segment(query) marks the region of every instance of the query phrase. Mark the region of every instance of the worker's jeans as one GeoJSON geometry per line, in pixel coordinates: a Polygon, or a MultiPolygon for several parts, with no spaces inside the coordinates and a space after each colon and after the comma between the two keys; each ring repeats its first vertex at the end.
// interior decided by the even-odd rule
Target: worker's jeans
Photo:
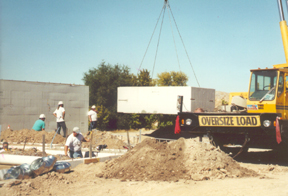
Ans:
{"type": "Polygon", "coordinates": [[[70,158],[75,158],[79,157],[83,158],[83,156],[81,150],[79,151],[74,151],[76,152],[72,151],[69,151],[70,155],[70,158]]]}
{"type": "Polygon", "coordinates": [[[90,124],[89,131],[93,131],[91,130],[96,128],[96,122],[98,121],[91,121],[90,124]]]}
{"type": "Polygon", "coordinates": [[[60,130],[62,127],[63,133],[63,137],[66,137],[66,126],[65,121],[61,122],[57,122],[57,133],[60,134],[60,130]]]}

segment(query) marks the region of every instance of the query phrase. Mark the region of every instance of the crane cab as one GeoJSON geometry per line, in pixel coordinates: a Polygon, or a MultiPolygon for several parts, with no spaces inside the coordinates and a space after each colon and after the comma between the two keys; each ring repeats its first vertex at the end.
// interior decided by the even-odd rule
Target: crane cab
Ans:
{"type": "Polygon", "coordinates": [[[288,69],[282,68],[275,68],[271,69],[263,69],[251,70],[249,90],[247,102],[247,113],[281,113],[282,119],[287,119],[286,109],[288,108],[288,69]]]}

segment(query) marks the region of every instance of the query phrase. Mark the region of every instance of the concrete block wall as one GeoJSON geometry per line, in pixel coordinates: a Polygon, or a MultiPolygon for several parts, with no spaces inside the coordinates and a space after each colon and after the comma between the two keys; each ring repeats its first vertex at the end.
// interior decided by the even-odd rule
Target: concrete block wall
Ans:
{"type": "Polygon", "coordinates": [[[12,130],[18,130],[26,128],[31,129],[34,123],[43,112],[46,116],[46,131],[50,132],[56,130],[56,119],[52,114],[57,107],[59,101],[63,101],[65,110],[66,110],[65,121],[69,132],[72,132],[73,126],[78,126],[83,133],[88,132],[88,119],[87,114],[89,107],[89,87],[84,85],[76,85],[53,83],[7,80],[0,80],[0,123],[2,130],[6,129],[9,124],[12,130]]]}

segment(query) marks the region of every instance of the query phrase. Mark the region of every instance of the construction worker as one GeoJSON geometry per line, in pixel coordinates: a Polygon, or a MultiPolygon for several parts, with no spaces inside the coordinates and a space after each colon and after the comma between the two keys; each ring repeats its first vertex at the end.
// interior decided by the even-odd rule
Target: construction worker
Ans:
{"type": "Polygon", "coordinates": [[[60,133],[60,131],[62,127],[63,133],[63,137],[66,138],[66,126],[64,118],[65,118],[65,111],[63,101],[59,101],[58,103],[58,107],[57,108],[53,113],[53,114],[56,118],[57,126],[57,130],[56,130],[59,135],[60,133]]]}
{"type": "Polygon", "coordinates": [[[44,114],[40,114],[38,121],[37,119],[32,128],[32,129],[36,131],[41,131],[45,130],[45,122],[44,122],[46,117],[45,116],[44,114]]]}
{"type": "Polygon", "coordinates": [[[3,148],[2,149],[6,151],[10,151],[10,149],[8,147],[8,142],[3,142],[3,148]]]}
{"type": "Polygon", "coordinates": [[[68,137],[65,144],[64,151],[64,152],[67,157],[68,149],[69,147],[69,153],[71,158],[75,158],[79,157],[83,158],[83,153],[82,155],[81,147],[82,141],[85,142],[89,142],[90,140],[91,139],[87,139],[82,135],[80,130],[79,127],[74,127],[73,129],[73,133],[70,135],[68,137]]]}
{"type": "Polygon", "coordinates": [[[88,116],[90,123],[89,131],[88,136],[91,132],[93,128],[94,130],[96,127],[97,119],[97,115],[98,111],[96,110],[96,106],[94,105],[90,108],[92,109],[88,112],[88,116]]]}

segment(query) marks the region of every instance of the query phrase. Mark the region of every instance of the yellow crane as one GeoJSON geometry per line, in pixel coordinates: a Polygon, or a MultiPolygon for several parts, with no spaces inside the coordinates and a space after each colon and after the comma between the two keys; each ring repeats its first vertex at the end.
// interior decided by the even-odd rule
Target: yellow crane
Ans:
{"type": "Polygon", "coordinates": [[[286,60],[286,63],[282,64],[274,65],[273,68],[259,69],[252,69],[250,75],[250,80],[248,93],[244,93],[247,99],[247,110],[243,111],[219,113],[205,113],[179,112],[179,122],[181,131],[187,131],[192,133],[205,134],[209,135],[213,143],[223,149],[229,151],[226,147],[229,144],[237,144],[242,145],[240,152],[245,149],[248,150],[249,147],[270,148],[275,148],[282,147],[282,150],[288,151],[288,117],[287,113],[288,107],[288,33],[287,24],[284,18],[283,9],[281,0],[277,0],[280,18],[280,27],[283,43],[286,60]]]}

